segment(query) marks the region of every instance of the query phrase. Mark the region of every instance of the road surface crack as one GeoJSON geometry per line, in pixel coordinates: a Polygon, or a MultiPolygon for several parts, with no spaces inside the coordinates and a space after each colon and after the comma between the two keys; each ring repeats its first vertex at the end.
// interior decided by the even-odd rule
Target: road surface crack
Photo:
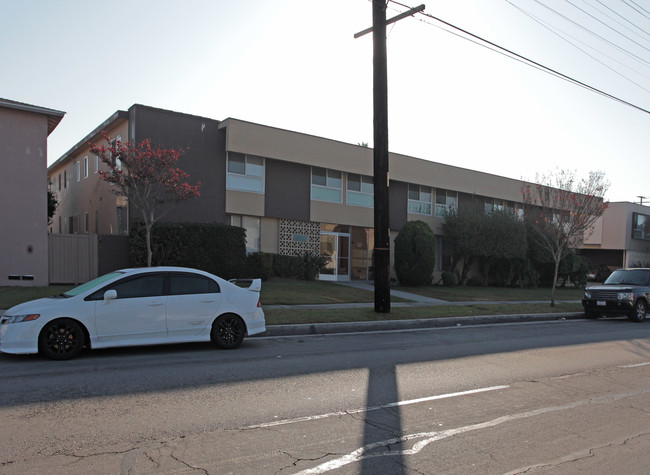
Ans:
{"type": "Polygon", "coordinates": [[[289,468],[296,467],[298,463],[305,462],[313,462],[318,461],[330,456],[338,456],[342,455],[338,453],[333,453],[329,452],[317,457],[310,458],[306,458],[296,457],[289,453],[285,451],[281,451],[279,452],[293,459],[293,462],[289,465],[281,468],[274,473],[279,473],[289,468]]]}

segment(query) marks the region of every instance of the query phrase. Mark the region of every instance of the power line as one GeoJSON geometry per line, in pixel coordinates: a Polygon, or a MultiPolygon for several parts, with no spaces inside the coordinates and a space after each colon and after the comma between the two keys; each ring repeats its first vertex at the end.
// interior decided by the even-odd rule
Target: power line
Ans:
{"type": "MultiPolygon", "coordinates": [[[[613,100],[638,110],[645,113],[650,114],[650,111],[613,95],[596,88],[553,69],[517,53],[461,28],[443,20],[427,13],[421,12],[419,14],[425,16],[473,38],[479,41],[479,43],[468,38],[443,29],[443,30],[491,50],[495,52],[495,47],[499,53],[547,73],[565,80],[575,85],[579,86],[613,100]]],[[[412,8],[395,0],[388,0],[404,8],[412,8]]]]}
{"type": "MultiPolygon", "coordinates": [[[[616,74],[640,88],[648,92],[650,92],[646,87],[631,79],[594,56],[577,45],[565,37],[567,36],[573,40],[580,43],[589,48],[596,49],[565,32],[558,32],[558,28],[553,27],[549,24],[533,14],[508,0],[507,1],[515,8],[557,36],[588,56],[616,74]]],[[[596,50],[602,55],[624,67],[629,69],[638,74],[650,80],[650,76],[649,76],[614,58],[600,51],[596,50]]]]}
{"type": "Polygon", "coordinates": [[[597,2],[625,21],[639,30],[643,33],[647,35],[648,33],[641,27],[640,27],[607,5],[600,0],[596,0],[597,2]]]}
{"type": "Polygon", "coordinates": [[[640,47],[644,49],[650,53],[650,49],[641,44],[624,34],[617,30],[613,27],[609,25],[605,22],[597,18],[593,15],[570,1],[571,0],[566,0],[566,2],[596,21],[618,34],[640,47]]]}
{"type": "Polygon", "coordinates": [[[561,13],[538,0],[533,0],[537,3],[548,10],[563,18],[567,21],[593,36],[604,42],[617,49],[623,53],[628,55],[640,61],[650,65],[650,62],[639,56],[614,43],[600,35],[599,35],[561,13]]]}

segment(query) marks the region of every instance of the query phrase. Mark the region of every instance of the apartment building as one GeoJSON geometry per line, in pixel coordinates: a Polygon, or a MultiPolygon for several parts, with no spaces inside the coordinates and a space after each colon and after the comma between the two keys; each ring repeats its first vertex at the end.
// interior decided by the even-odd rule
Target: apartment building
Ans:
{"type": "Polygon", "coordinates": [[[634,266],[639,264],[650,265],[650,207],[639,204],[627,202],[612,202],[595,224],[593,233],[586,235],[581,254],[591,260],[594,264],[605,265],[613,268],[634,266]]]}
{"type": "Polygon", "coordinates": [[[58,125],[64,116],[65,112],[0,98],[0,159],[2,166],[0,177],[0,226],[2,233],[0,252],[0,286],[39,286],[48,284],[47,197],[47,138],[58,125]]]}
{"type": "MultiPolygon", "coordinates": [[[[190,181],[202,182],[200,197],[179,204],[163,219],[173,222],[214,222],[234,225],[247,229],[247,250],[293,255],[309,252],[329,256],[329,263],[319,278],[326,280],[364,280],[372,278],[373,225],[373,149],[325,138],[229,118],[221,121],[135,104],[127,111],[117,111],[53,164],[49,169],[60,204],[50,230],[54,233],[84,233],[117,234],[127,232],[129,220],[137,219],[137,210],[130,209],[124,199],[113,194],[109,185],[99,179],[98,170],[102,165],[89,151],[88,142],[101,143],[103,129],[112,138],[136,142],[149,138],[155,144],[185,149],[178,166],[190,174],[190,181]]],[[[403,155],[391,153],[389,157],[390,175],[390,227],[392,240],[407,221],[419,219],[428,223],[438,237],[438,267],[445,258],[447,249],[441,229],[445,214],[450,208],[467,206],[479,200],[487,210],[509,209],[514,213],[521,213],[521,181],[403,155]]]]}

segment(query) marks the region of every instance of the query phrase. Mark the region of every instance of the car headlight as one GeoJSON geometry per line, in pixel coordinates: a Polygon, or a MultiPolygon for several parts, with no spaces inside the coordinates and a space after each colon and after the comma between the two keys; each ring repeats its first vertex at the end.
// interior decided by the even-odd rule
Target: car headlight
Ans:
{"type": "Polygon", "coordinates": [[[2,317],[1,322],[3,324],[7,324],[23,322],[31,321],[35,320],[40,317],[40,314],[26,314],[24,315],[18,315],[8,316],[6,315],[2,317]]]}
{"type": "Polygon", "coordinates": [[[591,293],[589,291],[585,291],[584,294],[584,298],[589,299],[591,298],[591,293]]]}
{"type": "Polygon", "coordinates": [[[619,292],[617,295],[618,300],[630,300],[630,301],[634,300],[634,294],[631,292],[619,292]]]}

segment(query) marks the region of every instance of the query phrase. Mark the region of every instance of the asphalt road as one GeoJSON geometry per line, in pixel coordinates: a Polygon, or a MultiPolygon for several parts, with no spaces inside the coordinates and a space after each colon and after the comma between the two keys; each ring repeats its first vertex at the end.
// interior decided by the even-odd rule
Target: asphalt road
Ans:
{"type": "Polygon", "coordinates": [[[0,473],[89,474],[222,473],[571,473],[583,470],[590,473],[648,473],[650,464],[650,323],[635,324],[624,318],[593,321],[580,320],[322,336],[250,338],[236,351],[217,350],[206,344],[94,351],[68,362],[48,361],[35,356],[0,356],[0,473]]]}

